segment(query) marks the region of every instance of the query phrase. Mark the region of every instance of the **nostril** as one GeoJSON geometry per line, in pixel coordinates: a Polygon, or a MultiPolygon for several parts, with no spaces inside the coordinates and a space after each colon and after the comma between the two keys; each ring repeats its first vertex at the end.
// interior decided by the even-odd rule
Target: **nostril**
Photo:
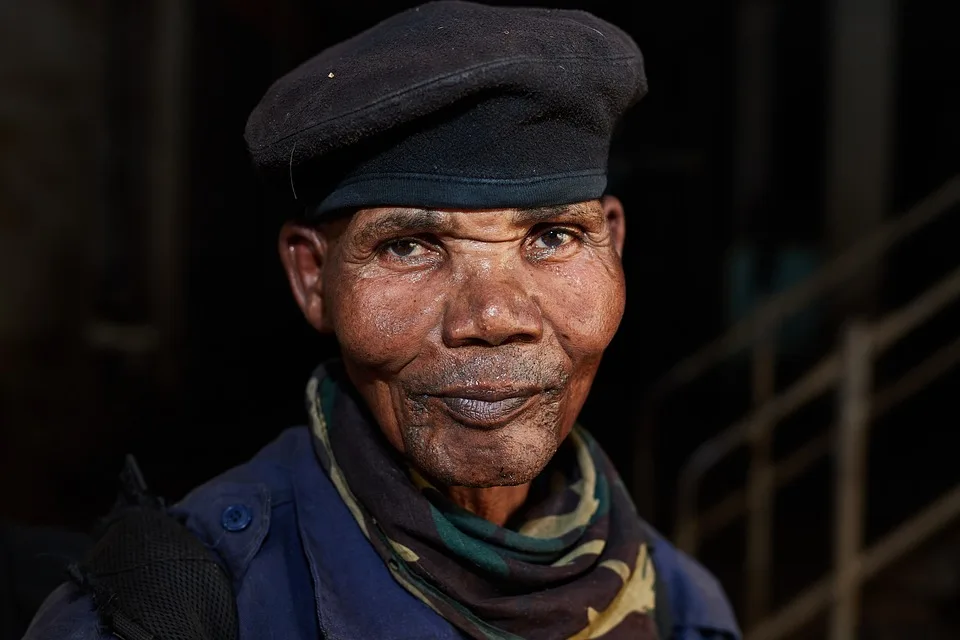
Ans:
{"type": "Polygon", "coordinates": [[[463,346],[497,346],[505,344],[538,342],[542,333],[542,319],[538,305],[516,282],[495,282],[485,279],[471,281],[471,286],[463,287],[456,296],[452,296],[445,311],[443,333],[444,342],[450,347],[463,346]]]}
{"type": "Polygon", "coordinates": [[[538,336],[531,333],[519,333],[508,337],[508,338],[500,344],[510,344],[514,343],[527,344],[538,342],[538,336]]]}
{"type": "Polygon", "coordinates": [[[492,346],[488,342],[479,338],[472,338],[468,337],[457,341],[457,342],[454,346],[468,347],[483,346],[492,346]]]}

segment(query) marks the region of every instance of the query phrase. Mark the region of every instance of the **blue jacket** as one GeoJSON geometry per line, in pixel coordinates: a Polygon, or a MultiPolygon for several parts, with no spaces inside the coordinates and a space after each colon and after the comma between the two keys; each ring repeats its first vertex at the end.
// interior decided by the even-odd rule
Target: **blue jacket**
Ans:
{"type": "MultiPolygon", "coordinates": [[[[315,458],[307,428],[291,428],[251,460],[191,492],[173,511],[185,517],[187,526],[219,556],[235,580],[241,640],[258,640],[263,638],[353,640],[463,640],[456,629],[396,583],[356,523],[315,458]]],[[[711,638],[739,640],[740,635],[731,609],[718,582],[704,569],[653,532],[653,561],[668,596],[676,640],[693,640],[711,638]]],[[[31,640],[89,640],[114,637],[100,630],[91,600],[66,583],[51,594],[37,614],[25,638],[31,640]]]]}

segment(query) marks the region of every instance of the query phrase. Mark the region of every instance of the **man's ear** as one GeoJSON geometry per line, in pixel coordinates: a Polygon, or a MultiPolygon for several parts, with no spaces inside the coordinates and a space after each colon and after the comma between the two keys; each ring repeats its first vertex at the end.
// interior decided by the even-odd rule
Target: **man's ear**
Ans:
{"type": "Polygon", "coordinates": [[[330,257],[331,241],[323,231],[315,227],[295,222],[287,222],[281,229],[278,242],[279,254],[290,284],[293,295],[308,322],[320,332],[332,332],[325,303],[324,280],[324,268],[330,257]]]}
{"type": "Polygon", "coordinates": [[[601,203],[611,236],[611,240],[618,255],[622,257],[625,239],[625,217],[623,203],[616,197],[607,195],[602,197],[601,203]]]}

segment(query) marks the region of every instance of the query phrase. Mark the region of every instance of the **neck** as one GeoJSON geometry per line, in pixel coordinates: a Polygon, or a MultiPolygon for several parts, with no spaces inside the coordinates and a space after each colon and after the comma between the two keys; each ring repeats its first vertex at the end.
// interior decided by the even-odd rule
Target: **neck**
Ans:
{"type": "Polygon", "coordinates": [[[509,519],[523,504],[526,500],[530,489],[530,483],[520,485],[484,488],[458,487],[447,487],[445,492],[448,498],[458,505],[474,514],[499,526],[504,526],[509,519]]]}

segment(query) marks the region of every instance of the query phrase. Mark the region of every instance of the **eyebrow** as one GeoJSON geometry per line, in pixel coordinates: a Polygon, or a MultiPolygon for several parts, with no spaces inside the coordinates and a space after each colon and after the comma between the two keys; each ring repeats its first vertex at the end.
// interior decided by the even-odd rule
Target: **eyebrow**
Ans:
{"type": "Polygon", "coordinates": [[[356,237],[358,242],[362,244],[372,243],[381,238],[401,233],[414,231],[418,233],[439,233],[449,228],[449,222],[445,220],[443,214],[437,211],[409,209],[411,210],[392,210],[363,225],[357,232],[356,237]]]}
{"type": "Polygon", "coordinates": [[[512,221],[515,226],[530,226],[559,219],[568,222],[581,222],[585,223],[595,221],[597,217],[597,213],[581,203],[569,205],[562,205],[520,209],[514,212],[512,221]]]}
{"type": "MultiPolygon", "coordinates": [[[[449,217],[442,212],[434,210],[404,209],[392,210],[361,226],[356,233],[357,242],[364,245],[374,243],[379,239],[405,233],[428,233],[441,234],[451,229],[453,224],[449,217]]],[[[577,204],[539,207],[519,209],[513,212],[511,220],[512,224],[519,227],[530,226],[560,219],[566,222],[576,222],[588,223],[596,220],[597,213],[581,203],[577,204]]]]}

